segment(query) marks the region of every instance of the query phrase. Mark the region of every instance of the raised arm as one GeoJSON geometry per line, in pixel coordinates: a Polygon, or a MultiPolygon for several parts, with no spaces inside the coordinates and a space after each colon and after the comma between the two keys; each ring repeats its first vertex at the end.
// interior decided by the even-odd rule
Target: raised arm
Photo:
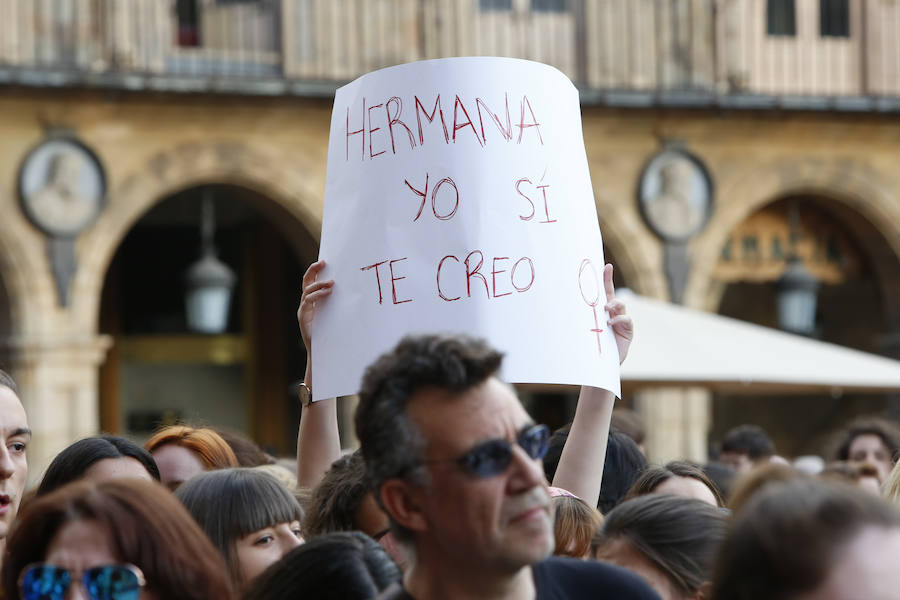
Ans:
{"type": "MultiPolygon", "coordinates": [[[[551,485],[568,490],[592,506],[597,506],[600,490],[610,424],[615,398],[611,391],[582,385],[573,422],[551,485]]],[[[632,318],[626,314],[624,303],[616,298],[612,280],[613,265],[607,264],[604,269],[604,285],[607,296],[606,308],[610,316],[608,323],[615,335],[620,362],[625,361],[634,333],[632,318]]]]}
{"type": "MultiPolygon", "coordinates": [[[[340,438],[337,419],[336,398],[329,398],[301,407],[301,418],[297,442],[297,475],[298,487],[313,488],[319,483],[331,464],[341,456],[340,438]]],[[[315,313],[317,303],[323,301],[331,294],[334,282],[330,280],[326,281],[318,281],[318,276],[326,263],[321,260],[310,265],[303,278],[303,288],[301,301],[297,314],[302,338],[306,349],[307,359],[304,382],[308,389],[312,390],[312,349],[311,328],[315,313]]]]}

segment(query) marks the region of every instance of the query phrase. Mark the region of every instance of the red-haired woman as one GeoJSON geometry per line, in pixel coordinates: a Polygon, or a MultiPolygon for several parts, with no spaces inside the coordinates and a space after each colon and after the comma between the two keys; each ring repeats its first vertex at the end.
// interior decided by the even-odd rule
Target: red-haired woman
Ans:
{"type": "Polygon", "coordinates": [[[208,428],[198,428],[182,425],[176,425],[163,428],[151,437],[145,444],[145,449],[151,453],[159,468],[161,482],[173,491],[190,478],[203,472],[217,469],[238,467],[239,463],[234,452],[219,434],[208,428]]]}

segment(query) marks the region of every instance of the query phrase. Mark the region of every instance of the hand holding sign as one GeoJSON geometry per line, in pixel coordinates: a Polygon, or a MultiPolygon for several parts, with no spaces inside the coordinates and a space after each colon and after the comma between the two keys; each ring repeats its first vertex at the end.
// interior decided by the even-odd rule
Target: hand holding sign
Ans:
{"type": "Polygon", "coordinates": [[[613,268],[612,264],[606,264],[603,272],[604,280],[604,287],[606,291],[607,301],[605,308],[610,316],[607,323],[613,330],[615,337],[618,352],[619,364],[623,363],[627,356],[634,334],[634,327],[632,318],[627,314],[624,302],[616,298],[613,282],[613,268]]]}
{"type": "Polygon", "coordinates": [[[316,311],[317,303],[328,297],[331,293],[334,282],[330,280],[324,281],[318,279],[319,273],[325,268],[325,260],[320,260],[310,265],[303,277],[301,301],[297,311],[297,317],[302,339],[306,350],[307,358],[306,374],[304,380],[308,387],[311,383],[312,325],[316,311]]]}
{"type": "Polygon", "coordinates": [[[463,333],[484,337],[507,354],[502,375],[507,381],[586,384],[620,393],[613,330],[605,324],[602,297],[612,298],[594,265],[603,265],[602,244],[583,143],[577,89],[558,71],[545,65],[513,59],[461,58],[414,63],[370,73],[336,92],[331,128],[321,253],[329,262],[319,276],[339,283],[341,291],[316,310],[315,398],[356,393],[364,368],[406,334],[430,332],[463,333]]]}

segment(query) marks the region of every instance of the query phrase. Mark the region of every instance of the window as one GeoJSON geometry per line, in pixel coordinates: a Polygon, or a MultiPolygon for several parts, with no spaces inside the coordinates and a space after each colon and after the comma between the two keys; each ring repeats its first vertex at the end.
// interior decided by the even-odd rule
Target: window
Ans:
{"type": "Polygon", "coordinates": [[[777,36],[796,36],[795,5],[794,0],[767,0],[766,10],[767,34],[777,36]]]}
{"type": "Polygon", "coordinates": [[[850,37],[849,24],[849,4],[848,0],[820,0],[819,4],[820,12],[820,35],[824,37],[850,37]]]}
{"type": "Polygon", "coordinates": [[[512,9],[512,0],[479,0],[479,8],[483,11],[508,11],[512,9]]]}
{"type": "Polygon", "coordinates": [[[200,45],[199,33],[198,22],[199,24],[198,9],[196,0],[177,0],[176,5],[176,11],[178,27],[177,32],[179,46],[188,47],[195,47],[200,45]]]}
{"type": "Polygon", "coordinates": [[[531,0],[531,8],[533,12],[565,12],[567,7],[567,0],[531,0]]]}
{"type": "MultiPolygon", "coordinates": [[[[531,12],[565,12],[568,7],[568,0],[530,0],[531,12]]],[[[513,8],[513,0],[479,0],[479,7],[481,11],[511,11],[513,8]]]]}

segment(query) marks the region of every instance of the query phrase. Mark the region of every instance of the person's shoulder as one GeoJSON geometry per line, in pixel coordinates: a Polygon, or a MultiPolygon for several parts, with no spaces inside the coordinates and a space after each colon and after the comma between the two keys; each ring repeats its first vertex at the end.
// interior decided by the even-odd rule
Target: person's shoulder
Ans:
{"type": "Polygon", "coordinates": [[[532,566],[539,600],[591,598],[604,597],[626,600],[659,600],[659,596],[644,580],[635,574],[622,568],[602,562],[588,561],[559,557],[551,557],[532,566]]]}

